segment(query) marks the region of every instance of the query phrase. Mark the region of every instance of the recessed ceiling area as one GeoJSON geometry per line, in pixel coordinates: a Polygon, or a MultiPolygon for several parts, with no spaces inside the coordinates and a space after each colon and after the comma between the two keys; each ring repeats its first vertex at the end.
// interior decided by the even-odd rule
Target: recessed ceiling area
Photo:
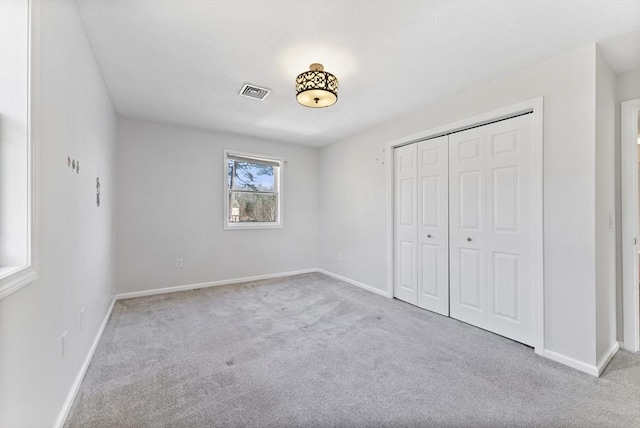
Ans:
{"type": "Polygon", "coordinates": [[[77,0],[80,17],[118,114],[126,116],[318,147],[332,143],[441,99],[590,43],[600,43],[603,53],[617,73],[640,67],[640,3],[636,1],[420,1],[414,2],[366,1],[123,1],[77,0]],[[340,80],[338,103],[328,108],[308,109],[296,103],[295,77],[317,61],[340,80]],[[238,88],[248,81],[272,89],[268,98],[261,102],[238,96],[238,88]]]}

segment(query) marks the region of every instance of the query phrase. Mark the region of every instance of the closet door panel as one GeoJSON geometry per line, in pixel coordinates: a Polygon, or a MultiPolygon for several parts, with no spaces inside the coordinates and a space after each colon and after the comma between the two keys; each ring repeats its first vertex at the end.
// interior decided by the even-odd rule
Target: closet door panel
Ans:
{"type": "Polygon", "coordinates": [[[533,148],[531,116],[526,115],[455,133],[450,136],[450,210],[453,214],[450,229],[451,301],[451,316],[458,319],[526,344],[532,344],[534,331],[533,282],[533,148]]]}
{"type": "Polygon", "coordinates": [[[482,201],[483,192],[482,185],[482,170],[471,169],[467,171],[459,172],[458,178],[460,183],[459,188],[459,196],[460,202],[458,210],[460,230],[470,232],[474,231],[479,233],[482,229],[482,210],[483,206],[482,201]]]}
{"type": "Polygon", "coordinates": [[[467,308],[481,313],[483,311],[482,294],[482,288],[481,279],[482,275],[483,255],[481,250],[468,248],[460,248],[458,259],[459,273],[459,304],[467,308]]]}
{"type": "Polygon", "coordinates": [[[417,238],[419,244],[418,253],[418,306],[445,315],[449,315],[449,299],[448,238],[448,137],[445,136],[417,143],[418,159],[418,216],[419,220],[417,238]]]}
{"type": "Polygon", "coordinates": [[[449,136],[449,174],[450,240],[450,316],[485,329],[486,323],[486,265],[485,246],[485,173],[484,168],[485,148],[481,132],[474,129],[454,134],[449,136]]]}
{"type": "Polygon", "coordinates": [[[534,331],[533,250],[534,237],[533,232],[533,136],[531,116],[526,115],[485,126],[488,149],[486,167],[491,180],[487,189],[487,215],[490,220],[487,235],[488,270],[487,274],[488,298],[487,329],[526,344],[533,344],[534,331]]]}
{"type": "MultiPolygon", "coordinates": [[[[437,299],[443,295],[442,291],[439,286],[439,277],[442,270],[440,263],[441,258],[439,254],[440,250],[439,245],[422,244],[420,248],[420,253],[421,257],[420,264],[421,269],[420,290],[420,297],[423,303],[425,298],[430,298],[437,299]]],[[[424,306],[423,304],[418,306],[424,306]]]]}
{"type": "Polygon", "coordinates": [[[413,144],[394,149],[394,260],[394,297],[415,305],[417,304],[418,260],[417,221],[418,217],[417,212],[418,207],[417,196],[417,146],[413,144]]]}
{"type": "Polygon", "coordinates": [[[492,301],[491,302],[492,312],[494,316],[513,321],[518,322],[520,318],[519,296],[522,292],[521,288],[519,271],[520,259],[520,255],[518,254],[499,252],[493,252],[491,264],[492,279],[490,288],[492,301]]]}

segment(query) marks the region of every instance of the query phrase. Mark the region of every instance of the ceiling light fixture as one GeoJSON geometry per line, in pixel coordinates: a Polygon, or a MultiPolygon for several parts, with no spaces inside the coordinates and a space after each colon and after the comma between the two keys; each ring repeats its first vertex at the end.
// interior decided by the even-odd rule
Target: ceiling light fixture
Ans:
{"type": "Polygon", "coordinates": [[[310,70],[299,74],[296,79],[296,98],[299,103],[305,106],[313,108],[319,108],[331,106],[337,102],[338,80],[334,75],[325,71],[323,65],[318,63],[314,63],[309,66],[310,70]]]}

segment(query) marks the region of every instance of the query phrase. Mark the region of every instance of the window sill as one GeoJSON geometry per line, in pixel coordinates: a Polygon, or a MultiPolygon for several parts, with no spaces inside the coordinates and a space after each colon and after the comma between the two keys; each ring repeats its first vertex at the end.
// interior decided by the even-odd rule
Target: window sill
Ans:
{"type": "Polygon", "coordinates": [[[283,228],[283,224],[273,223],[233,223],[231,224],[225,224],[224,230],[249,230],[270,229],[279,229],[283,228]]]}
{"type": "Polygon", "coordinates": [[[26,266],[22,267],[0,267],[0,299],[4,298],[32,282],[38,278],[38,273],[30,266],[26,266]]]}

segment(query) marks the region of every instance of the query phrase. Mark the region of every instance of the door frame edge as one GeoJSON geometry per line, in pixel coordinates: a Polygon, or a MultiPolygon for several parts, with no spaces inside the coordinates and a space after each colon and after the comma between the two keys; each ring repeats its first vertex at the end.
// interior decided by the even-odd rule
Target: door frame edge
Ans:
{"type": "Polygon", "coordinates": [[[620,103],[620,110],[621,196],[621,212],[622,286],[623,348],[632,352],[638,352],[640,348],[640,305],[639,301],[640,291],[638,272],[638,247],[632,240],[638,238],[638,165],[637,143],[633,131],[637,126],[638,115],[640,111],[640,97],[620,103]]]}

